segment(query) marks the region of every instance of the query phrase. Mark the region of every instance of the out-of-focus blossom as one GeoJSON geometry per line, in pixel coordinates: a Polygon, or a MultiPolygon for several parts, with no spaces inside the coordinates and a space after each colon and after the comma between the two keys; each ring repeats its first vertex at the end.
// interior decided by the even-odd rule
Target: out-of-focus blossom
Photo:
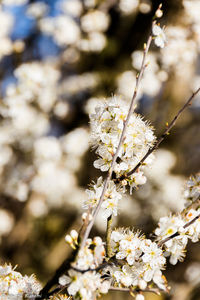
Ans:
{"type": "MultiPolygon", "coordinates": [[[[136,79],[136,75],[134,71],[126,71],[124,72],[118,76],[117,80],[117,84],[118,88],[117,90],[118,94],[123,96],[128,99],[130,99],[132,98],[135,86],[136,79]]],[[[139,98],[141,94],[141,93],[139,90],[138,97],[139,98]]]]}
{"type": "Polygon", "coordinates": [[[139,7],[139,11],[144,14],[146,14],[150,12],[151,10],[151,5],[152,5],[151,1],[147,0],[140,2],[139,7]]]}
{"type": "Polygon", "coordinates": [[[14,223],[14,219],[12,215],[7,211],[3,209],[0,209],[0,239],[1,237],[1,236],[6,235],[12,230],[14,223]]]}
{"type": "Polygon", "coordinates": [[[3,56],[11,54],[13,50],[13,43],[10,38],[10,36],[14,23],[14,17],[10,13],[3,10],[1,5],[0,8],[0,12],[1,28],[2,26],[0,33],[0,41],[1,45],[0,52],[0,59],[4,58],[3,57],[3,56]]]}
{"type": "Polygon", "coordinates": [[[57,138],[53,137],[42,137],[35,142],[34,147],[34,151],[36,160],[38,163],[39,164],[44,161],[47,160],[55,161],[59,161],[61,158],[62,153],[61,149],[60,144],[57,138]]]}
{"type": "Polygon", "coordinates": [[[148,179],[147,183],[144,187],[143,191],[138,190],[137,194],[140,200],[148,203],[148,213],[151,212],[152,216],[156,221],[164,215],[168,214],[172,211],[177,212],[181,211],[184,207],[184,200],[182,196],[184,181],[184,177],[179,175],[172,174],[171,171],[176,162],[176,157],[172,152],[165,149],[157,149],[155,157],[150,169],[148,168],[145,173],[148,179]]]}
{"type": "Polygon", "coordinates": [[[77,75],[69,76],[67,79],[63,80],[59,88],[59,91],[61,95],[64,94],[70,95],[70,96],[75,94],[79,92],[85,91],[89,91],[96,87],[99,81],[99,77],[97,73],[84,73],[80,75],[77,75]]]}
{"type": "Polygon", "coordinates": [[[103,50],[105,48],[106,44],[106,39],[105,35],[99,32],[92,32],[88,34],[88,38],[86,39],[82,39],[78,42],[78,46],[80,50],[87,52],[99,52],[103,50]]]}
{"type": "Polygon", "coordinates": [[[17,5],[23,5],[27,4],[28,0],[2,0],[2,4],[10,6],[9,5],[13,6],[11,5],[17,6],[15,5],[19,6],[17,5]]]}
{"type": "Polygon", "coordinates": [[[107,30],[109,23],[109,17],[104,12],[96,10],[94,10],[84,15],[81,19],[81,23],[82,29],[86,32],[103,32],[107,30]]]}
{"type": "MultiPolygon", "coordinates": [[[[163,63],[163,65],[167,70],[171,68],[173,68],[176,72],[176,73],[180,74],[182,73],[183,65],[185,69],[186,67],[190,70],[194,61],[196,60],[197,56],[197,46],[194,40],[190,39],[189,37],[189,33],[188,28],[177,26],[168,26],[165,31],[168,39],[167,47],[162,48],[162,54],[161,58],[163,63]]],[[[189,70],[188,73],[189,75],[189,70]]]]}
{"type": "Polygon", "coordinates": [[[59,5],[62,10],[65,14],[69,14],[74,17],[79,17],[81,14],[83,9],[82,2],[79,0],[66,0],[62,1],[59,5]]]}
{"type": "Polygon", "coordinates": [[[193,286],[195,286],[199,284],[200,282],[200,263],[198,262],[192,262],[187,268],[185,273],[185,277],[188,282],[193,286]]]}
{"type": "Polygon", "coordinates": [[[46,15],[48,11],[48,5],[47,5],[43,2],[35,2],[37,3],[33,3],[28,6],[27,11],[27,15],[28,15],[35,18],[40,18],[46,15]]]}
{"type": "Polygon", "coordinates": [[[80,37],[80,30],[78,24],[70,17],[66,15],[60,15],[52,19],[51,17],[50,17],[42,19],[39,24],[40,26],[41,31],[48,35],[52,35],[56,43],[60,46],[65,46],[73,44],[76,44],[80,37]]]}
{"type": "Polygon", "coordinates": [[[88,8],[94,8],[97,3],[97,0],[82,0],[84,1],[84,5],[88,8]]]}
{"type": "Polygon", "coordinates": [[[61,138],[61,142],[63,150],[66,154],[72,155],[74,156],[81,157],[87,150],[89,146],[89,133],[87,129],[83,128],[78,128],[74,130],[61,138]],[[77,141],[79,141],[79,147],[77,147],[77,141]]]}
{"type": "Polygon", "coordinates": [[[119,3],[119,8],[122,12],[123,13],[127,15],[132,13],[136,11],[138,7],[139,3],[139,1],[137,0],[120,0],[119,3]]]}
{"type": "Polygon", "coordinates": [[[37,174],[32,181],[31,186],[32,186],[32,190],[38,193],[41,193],[44,197],[48,199],[48,201],[49,205],[54,207],[56,206],[58,207],[62,205],[66,200],[66,196],[72,188],[75,185],[76,181],[75,177],[63,166],[59,166],[59,164],[51,161],[46,161],[48,162],[43,162],[38,168],[38,172],[37,174]]]}

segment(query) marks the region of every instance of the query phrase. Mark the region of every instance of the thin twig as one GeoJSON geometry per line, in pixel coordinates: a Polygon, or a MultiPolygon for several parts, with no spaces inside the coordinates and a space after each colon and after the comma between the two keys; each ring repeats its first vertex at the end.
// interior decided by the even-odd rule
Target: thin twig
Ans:
{"type": "Polygon", "coordinates": [[[128,172],[127,174],[120,177],[115,180],[115,181],[119,182],[126,178],[130,176],[137,171],[137,170],[143,163],[146,159],[152,152],[158,148],[161,143],[169,133],[170,131],[176,123],[176,122],[182,113],[191,103],[194,97],[199,93],[200,89],[200,86],[189,98],[183,106],[178,112],[170,123],[167,127],[163,134],[161,136],[152,148],[150,148],[143,158],[140,161],[134,168],[134,169],[128,172]]]}
{"type": "Polygon", "coordinates": [[[143,290],[139,289],[136,289],[134,290],[130,288],[126,288],[114,287],[112,286],[108,289],[114,291],[129,292],[135,293],[142,292],[150,292],[154,293],[158,295],[160,295],[160,293],[158,289],[154,288],[147,288],[143,290]]]}
{"type": "Polygon", "coordinates": [[[198,196],[196,200],[192,201],[192,203],[184,209],[181,213],[181,215],[185,215],[190,209],[192,209],[196,210],[200,205],[200,196],[198,196]]]}
{"type": "Polygon", "coordinates": [[[111,228],[112,225],[113,217],[112,215],[108,217],[107,222],[106,238],[106,253],[108,258],[112,257],[112,254],[111,239],[112,226],[111,228]]]}
{"type": "Polygon", "coordinates": [[[77,249],[73,251],[71,256],[68,260],[67,258],[56,271],[52,277],[46,284],[40,292],[39,295],[40,299],[48,299],[48,295],[51,288],[56,284],[57,284],[60,277],[65,271],[70,269],[71,267],[71,263],[75,260],[75,256],[76,258],[78,252],[78,248],[75,248],[77,249]]]}
{"type": "Polygon", "coordinates": [[[108,262],[103,262],[103,263],[98,266],[99,267],[93,268],[88,268],[84,270],[76,268],[77,267],[73,267],[71,264],[71,269],[73,269],[75,271],[83,274],[90,271],[91,272],[96,271],[96,272],[103,269],[108,266],[113,265],[112,263],[108,262]]]}
{"type": "Polygon", "coordinates": [[[144,50],[142,63],[140,71],[137,77],[136,78],[136,83],[133,95],[131,102],[126,120],[124,124],[122,132],[118,146],[112,161],[110,169],[104,182],[104,184],[101,196],[99,201],[96,207],[93,212],[92,219],[89,223],[87,228],[86,229],[84,236],[81,243],[81,249],[83,248],[92,228],[97,215],[101,207],[107,187],[112,175],[117,158],[122,144],[124,140],[128,124],[134,108],[135,99],[136,99],[138,93],[138,89],[145,69],[146,67],[146,57],[152,40],[152,36],[151,33],[146,44],[144,50]]]}
{"type": "MultiPolygon", "coordinates": [[[[176,232],[168,237],[167,237],[163,240],[161,240],[158,244],[158,246],[161,246],[170,240],[180,235],[180,233],[181,232],[177,231],[176,232]]],[[[183,226],[184,230],[185,229],[195,222],[196,220],[200,218],[200,212],[199,214],[183,226]]]]}

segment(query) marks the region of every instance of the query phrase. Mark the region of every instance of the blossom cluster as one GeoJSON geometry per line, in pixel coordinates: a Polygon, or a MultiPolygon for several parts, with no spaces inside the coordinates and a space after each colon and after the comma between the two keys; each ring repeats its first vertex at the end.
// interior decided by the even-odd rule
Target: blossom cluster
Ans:
{"type": "Polygon", "coordinates": [[[163,30],[159,25],[155,24],[154,23],[152,30],[152,32],[155,37],[155,45],[161,48],[164,48],[166,42],[166,38],[165,34],[163,30]]]}
{"type": "MultiPolygon", "coordinates": [[[[118,191],[116,186],[114,182],[110,181],[101,207],[103,210],[103,215],[106,219],[107,218],[111,215],[117,216],[118,210],[119,201],[122,197],[120,191],[118,191]]],[[[83,207],[86,209],[91,208],[95,208],[97,205],[100,199],[103,189],[103,178],[99,177],[96,184],[91,185],[90,189],[87,189],[86,192],[88,197],[87,198],[84,202],[83,207]]]]}
{"type": "Polygon", "coordinates": [[[196,200],[200,197],[200,173],[198,173],[195,175],[190,176],[190,177],[186,184],[186,188],[184,194],[186,201],[192,202],[196,200]]]}
{"type": "MultiPolygon", "coordinates": [[[[82,53],[89,52],[101,52],[109,42],[105,34],[112,22],[109,5],[99,4],[94,0],[64,0],[59,2],[61,14],[47,16],[49,6],[39,1],[27,6],[27,15],[35,19],[36,26],[42,33],[52,37],[62,51],[55,64],[48,62],[35,62],[19,64],[14,73],[16,83],[8,85],[5,90],[5,95],[0,104],[1,123],[0,138],[0,162],[1,192],[22,202],[28,200],[26,207],[34,217],[39,217],[47,213],[50,207],[75,207],[80,209],[80,199],[84,198],[82,191],[77,185],[76,174],[81,166],[81,158],[87,149],[88,131],[84,128],[80,128],[58,137],[57,127],[53,123],[55,118],[67,123],[73,113],[69,114],[76,100],[99,86],[101,72],[77,74],[71,71],[81,59],[82,53]]],[[[199,215],[199,210],[192,209],[185,215],[176,215],[160,219],[159,226],[155,231],[158,241],[155,243],[136,232],[121,229],[113,231],[111,237],[113,253],[120,264],[101,272],[95,270],[103,263],[105,256],[104,244],[98,236],[93,240],[87,240],[86,245],[80,252],[76,262],[65,277],[60,278],[60,285],[67,285],[68,293],[76,298],[91,299],[103,293],[107,293],[111,283],[115,286],[139,288],[143,290],[152,283],[166,291],[166,283],[162,273],[165,266],[165,256],[170,256],[170,262],[174,264],[183,258],[188,240],[197,241],[200,235],[199,219],[186,228],[183,226],[199,215]],[[158,246],[159,242],[177,232],[178,235],[164,244],[162,249],[158,246]],[[107,280],[101,274],[107,275],[107,280]]],[[[194,10],[188,0],[184,0],[183,4],[188,15],[188,28],[179,28],[170,26],[167,30],[171,34],[169,46],[165,48],[166,40],[164,31],[157,22],[152,29],[153,38],[156,45],[162,48],[162,59],[154,52],[149,55],[151,66],[144,77],[144,86],[138,97],[147,96],[152,100],[159,92],[163,83],[168,78],[166,72],[160,70],[160,63],[168,70],[175,64],[174,68],[182,71],[183,64],[189,65],[197,59],[199,51],[199,35],[195,34],[197,42],[191,40],[192,33],[198,33],[199,25],[198,9],[200,1],[196,1],[194,10]]],[[[112,215],[117,217],[119,202],[122,197],[121,193],[127,186],[131,189],[146,182],[145,169],[151,162],[152,157],[148,158],[138,171],[127,177],[126,174],[132,170],[153,145],[155,141],[152,127],[138,115],[133,112],[114,170],[114,175],[118,178],[125,176],[122,184],[125,188],[115,184],[115,180],[110,181],[101,207],[106,218],[112,215]]],[[[93,165],[102,171],[108,171],[119,142],[128,111],[128,103],[115,96],[111,101],[99,104],[94,114],[91,115],[92,143],[99,157],[93,165]]],[[[33,277],[24,277],[6,265],[0,272],[3,294],[8,295],[20,293],[19,297],[29,297],[29,293],[35,295],[39,293],[40,286],[36,284],[33,277]]],[[[0,36],[1,44],[0,59],[14,51],[18,56],[25,49],[25,43],[20,40],[12,41],[10,37],[15,19],[0,5],[0,14],[2,29],[0,36]]],[[[114,79],[118,92],[128,98],[132,92],[136,73],[132,67],[137,71],[141,68],[142,51],[133,51],[131,70],[125,70],[114,79]]],[[[116,5],[122,15],[133,14],[133,20],[137,12],[148,14],[151,10],[151,1],[121,0],[116,5]]],[[[103,180],[101,176],[86,192],[88,197],[84,202],[84,208],[95,208],[103,191],[103,180]]],[[[14,216],[1,209],[1,225],[0,234],[7,234],[14,226],[14,216]]],[[[188,191],[185,195],[188,200],[195,201],[199,196],[199,175],[190,179],[188,191]]],[[[77,247],[77,233],[73,230],[65,239],[73,248],[77,247]]],[[[28,0],[3,0],[2,5],[25,5],[28,0]]],[[[139,294],[135,299],[140,300],[144,297],[139,294]]],[[[60,299],[72,299],[63,295],[60,299]]],[[[109,44],[108,50],[113,46],[109,44]]]]}
{"type": "Polygon", "coordinates": [[[113,231],[111,235],[113,253],[115,254],[116,259],[123,262],[122,266],[114,268],[112,272],[112,276],[116,281],[119,286],[131,287],[136,288],[144,289],[153,282],[155,284],[162,290],[166,290],[167,288],[166,280],[162,274],[162,270],[165,268],[165,264],[166,260],[161,249],[157,244],[149,239],[147,239],[142,235],[137,232],[135,233],[129,229],[122,229],[120,228],[113,231]]]}
{"type": "Polygon", "coordinates": [[[103,261],[105,257],[105,250],[104,245],[100,237],[95,237],[93,240],[87,239],[85,247],[81,250],[79,252],[76,262],[72,266],[74,267],[68,271],[68,275],[64,275],[59,278],[59,283],[64,286],[66,285],[68,293],[73,296],[78,297],[84,300],[92,300],[95,295],[99,295],[102,293],[107,293],[110,286],[110,282],[101,278],[101,274],[95,270],[103,261]],[[80,272],[85,270],[87,272],[80,272]]]}
{"type": "MultiPolygon", "coordinates": [[[[91,144],[98,149],[95,150],[99,157],[94,163],[94,166],[102,171],[108,171],[111,165],[113,157],[117,149],[126,118],[128,114],[129,105],[118,97],[113,97],[112,101],[103,103],[95,108],[95,114],[90,114],[91,130],[91,144]]],[[[114,169],[117,178],[118,178],[133,170],[137,164],[153,145],[155,141],[155,137],[153,132],[153,128],[146,122],[141,119],[143,118],[135,113],[132,113],[129,123],[127,127],[127,131],[120,150],[118,156],[114,169]]],[[[123,181],[123,185],[129,185],[132,189],[146,182],[146,178],[143,171],[145,166],[151,163],[152,157],[149,157],[145,162],[145,163],[139,170],[128,177],[123,181]]]]}
{"type": "Polygon", "coordinates": [[[162,241],[170,237],[175,234],[178,234],[174,238],[170,238],[169,240],[164,243],[165,256],[170,256],[170,263],[174,265],[179,261],[183,261],[186,253],[186,246],[189,239],[193,242],[199,241],[200,237],[200,207],[196,210],[190,208],[186,214],[183,213],[175,215],[171,215],[168,217],[162,217],[158,224],[158,228],[156,228],[155,232],[158,241],[162,241]],[[190,223],[193,219],[198,218],[191,225],[190,223]],[[189,226],[185,226],[188,222],[189,226]]]}
{"type": "Polygon", "coordinates": [[[11,298],[20,300],[27,299],[32,299],[38,295],[40,290],[41,290],[41,286],[39,282],[36,280],[34,275],[30,276],[30,277],[26,275],[22,277],[21,273],[15,271],[11,266],[12,265],[3,265],[5,266],[0,266],[0,296],[4,298],[1,299],[13,299],[11,298]]]}

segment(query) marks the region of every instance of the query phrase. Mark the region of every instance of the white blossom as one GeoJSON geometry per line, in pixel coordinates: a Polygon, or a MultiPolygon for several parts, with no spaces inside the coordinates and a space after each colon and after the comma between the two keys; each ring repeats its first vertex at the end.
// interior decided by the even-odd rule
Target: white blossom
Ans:
{"type": "Polygon", "coordinates": [[[41,290],[41,285],[37,281],[33,275],[29,277],[30,276],[22,276],[21,273],[14,271],[14,269],[9,265],[3,265],[5,266],[0,266],[0,292],[2,296],[6,299],[10,297],[17,297],[18,300],[28,299],[32,299],[38,295],[40,290],[41,290]]]}
{"type": "MultiPolygon", "coordinates": [[[[163,217],[162,217],[159,222],[158,224],[159,228],[156,228],[155,233],[157,236],[159,240],[163,240],[168,237],[177,232],[182,231],[182,229],[185,223],[183,219],[182,219],[180,215],[175,216],[163,217]]],[[[185,255],[185,251],[184,250],[187,244],[187,236],[184,235],[184,233],[182,234],[177,236],[165,243],[165,245],[166,255],[170,256],[170,263],[175,264],[179,261],[178,260],[182,261],[185,255]]]]}
{"type": "MultiPolygon", "coordinates": [[[[128,112],[129,107],[128,104],[117,97],[114,97],[110,102],[106,102],[96,107],[95,113],[90,115],[91,122],[92,136],[91,142],[94,147],[97,147],[96,153],[101,157],[94,162],[94,166],[102,171],[106,171],[110,168],[113,156],[116,151],[123,128],[128,112]]],[[[127,132],[123,143],[119,152],[117,164],[115,164],[114,171],[117,177],[119,177],[132,170],[149,149],[154,143],[155,139],[152,129],[138,114],[132,114],[127,128],[127,132]]],[[[127,179],[127,183],[133,188],[137,187],[137,185],[146,183],[146,179],[143,174],[144,165],[138,172],[133,174],[127,179]]],[[[145,165],[149,163],[146,161],[145,165]]]]}
{"type": "MultiPolygon", "coordinates": [[[[98,295],[101,293],[107,293],[109,289],[110,285],[110,281],[101,279],[101,274],[94,271],[90,271],[83,273],[70,269],[68,272],[68,276],[64,275],[59,279],[59,283],[63,285],[69,284],[67,288],[69,295],[75,296],[75,297],[79,295],[80,299],[87,300],[93,300],[94,295],[98,295]]],[[[95,237],[93,240],[87,239],[85,247],[79,251],[76,263],[74,263],[74,267],[78,269],[83,270],[95,268],[101,264],[104,258],[105,254],[105,249],[102,241],[100,237],[95,237]]]]}
{"type": "Polygon", "coordinates": [[[108,15],[101,11],[95,10],[90,12],[89,12],[82,17],[81,19],[81,23],[82,29],[86,32],[102,32],[107,30],[109,23],[109,19],[108,15]]]}
{"type": "MultiPolygon", "coordinates": [[[[118,203],[122,196],[120,192],[118,192],[116,186],[113,181],[109,181],[108,187],[105,194],[104,200],[101,207],[103,210],[104,217],[107,218],[111,215],[117,216],[118,208],[118,203]]],[[[83,206],[84,208],[95,207],[98,203],[100,199],[103,189],[104,182],[102,177],[99,177],[96,184],[94,184],[88,189],[86,191],[88,197],[89,198],[84,201],[83,206]]]]}
{"type": "Polygon", "coordinates": [[[154,23],[152,30],[153,35],[155,36],[155,40],[154,41],[156,46],[161,47],[159,48],[164,48],[164,47],[166,43],[166,37],[164,31],[159,25],[155,24],[154,23]]]}
{"type": "Polygon", "coordinates": [[[164,256],[161,248],[159,248],[157,244],[148,239],[143,236],[139,236],[138,232],[134,233],[129,229],[126,230],[122,229],[118,229],[113,231],[111,235],[112,247],[114,254],[115,252],[116,259],[123,260],[125,259],[127,263],[124,263],[123,267],[113,270],[113,276],[117,282],[125,286],[137,286],[143,289],[145,289],[149,283],[153,281],[160,289],[166,290],[166,282],[163,277],[161,270],[164,269],[165,264],[166,260],[164,256]]]}
{"type": "Polygon", "coordinates": [[[195,201],[200,195],[200,173],[198,173],[195,175],[190,177],[186,184],[186,188],[184,194],[186,200],[189,201],[195,201]]]}

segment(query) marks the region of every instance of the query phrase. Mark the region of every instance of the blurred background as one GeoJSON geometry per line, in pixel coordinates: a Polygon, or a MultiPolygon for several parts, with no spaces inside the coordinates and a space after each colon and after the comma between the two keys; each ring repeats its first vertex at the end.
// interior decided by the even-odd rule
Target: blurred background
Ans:
{"type": "MultiPolygon", "coordinates": [[[[45,283],[64,259],[69,255],[71,250],[64,240],[65,235],[72,229],[80,229],[82,211],[82,203],[86,196],[85,188],[102,173],[93,168],[93,162],[96,157],[90,146],[89,114],[93,112],[95,105],[116,93],[129,102],[132,95],[136,76],[141,64],[143,45],[150,31],[151,19],[161,1],[153,0],[59,0],[34,1],[21,0],[0,0],[0,90],[1,94],[0,105],[0,244],[1,264],[8,262],[18,266],[17,270],[25,274],[35,273],[41,282],[45,283]]],[[[164,0],[163,5],[164,16],[160,20],[161,26],[166,25],[167,44],[165,48],[159,49],[152,45],[148,56],[149,64],[143,79],[136,110],[155,127],[155,132],[158,137],[165,128],[165,123],[169,122],[194,89],[200,86],[200,0],[164,0]]],[[[131,196],[126,196],[121,203],[119,216],[115,220],[114,226],[130,226],[140,230],[150,237],[160,217],[184,209],[184,187],[186,178],[200,170],[200,95],[198,95],[191,106],[183,114],[175,127],[156,153],[156,157],[151,169],[147,173],[148,182],[131,196]]],[[[197,244],[189,245],[185,261],[174,266],[167,266],[166,275],[172,288],[171,295],[146,295],[146,299],[196,300],[200,299],[200,246],[197,244]]],[[[92,233],[104,236],[105,226],[99,214],[92,233]]],[[[105,299],[128,299],[128,295],[112,291],[105,299]]]]}

